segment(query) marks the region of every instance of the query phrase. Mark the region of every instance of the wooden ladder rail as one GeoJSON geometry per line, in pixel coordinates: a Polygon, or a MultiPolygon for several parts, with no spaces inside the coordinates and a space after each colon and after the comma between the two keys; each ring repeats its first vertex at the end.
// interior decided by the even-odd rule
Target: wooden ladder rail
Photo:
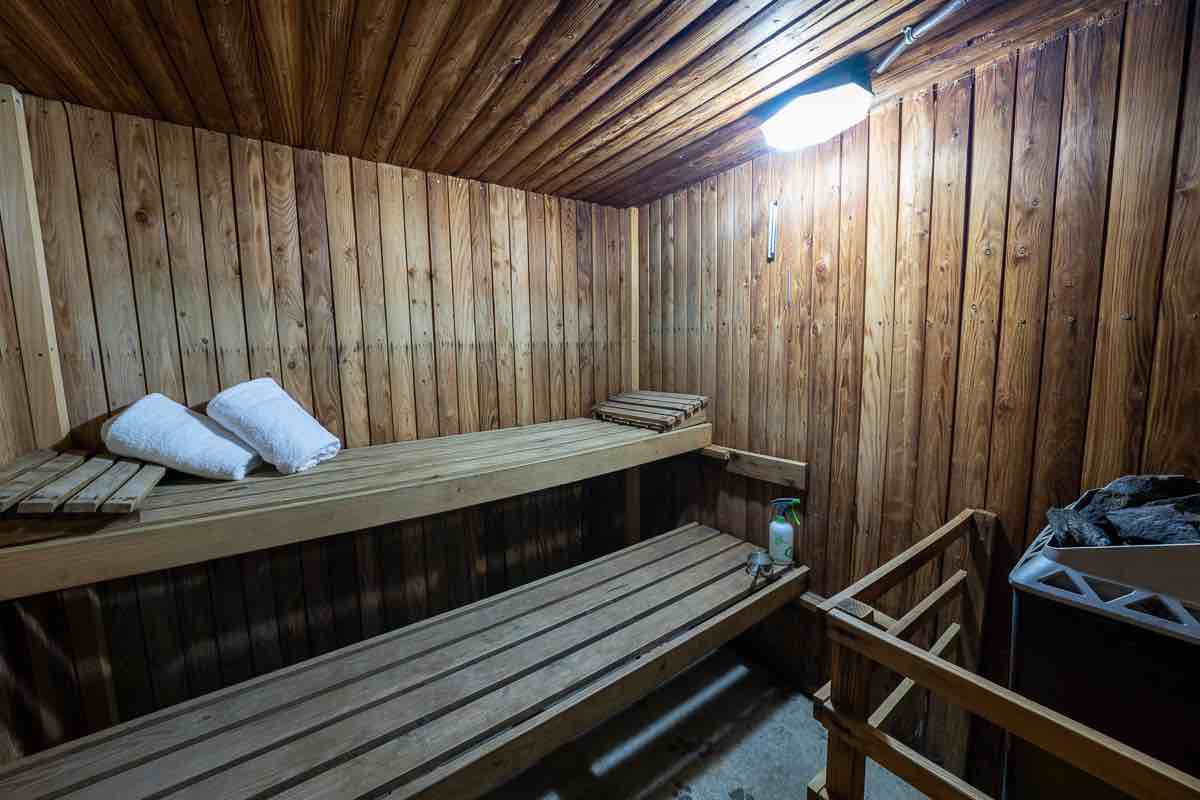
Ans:
{"type": "Polygon", "coordinates": [[[808,800],[862,800],[864,790],[865,758],[869,757],[934,800],[991,800],[989,796],[950,771],[880,729],[915,686],[926,688],[963,710],[980,717],[1137,798],[1164,798],[1168,800],[1200,797],[1200,780],[978,675],[943,656],[955,644],[969,648],[963,661],[975,661],[996,517],[988,511],[967,509],[929,536],[822,604],[833,655],[832,681],[817,694],[813,714],[828,730],[827,766],[807,785],[808,800]],[[868,605],[961,539],[968,544],[967,569],[957,571],[900,618],[889,622],[868,605]],[[956,596],[967,597],[971,614],[959,624],[948,625],[928,651],[904,639],[956,596]],[[880,666],[902,675],[903,681],[873,712],[870,708],[871,679],[880,666]]]}

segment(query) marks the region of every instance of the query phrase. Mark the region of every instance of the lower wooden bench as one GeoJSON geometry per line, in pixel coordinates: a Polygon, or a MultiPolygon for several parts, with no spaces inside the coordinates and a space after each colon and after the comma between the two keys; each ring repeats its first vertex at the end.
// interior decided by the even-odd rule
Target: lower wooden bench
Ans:
{"type": "Polygon", "coordinates": [[[477,797],[641,697],[673,675],[803,593],[808,568],[790,569],[768,581],[752,578],[743,567],[752,545],[695,523],[561,573],[428,620],[93,735],[18,762],[0,771],[0,798],[40,798],[281,798],[477,797]]]}

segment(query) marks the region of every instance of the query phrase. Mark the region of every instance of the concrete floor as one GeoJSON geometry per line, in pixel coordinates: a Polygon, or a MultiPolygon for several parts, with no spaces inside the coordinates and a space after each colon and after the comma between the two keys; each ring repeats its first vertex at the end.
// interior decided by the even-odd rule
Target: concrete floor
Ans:
{"type": "MultiPolygon", "coordinates": [[[[809,698],[775,681],[770,672],[743,658],[731,648],[723,648],[633,707],[548,757],[540,764],[488,795],[484,800],[690,800],[802,800],[808,782],[825,764],[826,732],[813,718],[809,698]]],[[[867,797],[876,800],[924,797],[895,777],[868,760],[867,797]]]]}

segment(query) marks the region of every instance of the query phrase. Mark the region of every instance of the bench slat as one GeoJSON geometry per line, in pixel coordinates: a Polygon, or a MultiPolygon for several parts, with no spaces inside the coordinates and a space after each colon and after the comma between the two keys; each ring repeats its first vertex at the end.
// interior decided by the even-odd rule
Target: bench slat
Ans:
{"type": "Polygon", "coordinates": [[[378,672],[408,655],[432,652],[492,628],[502,627],[549,606],[614,582],[625,581],[628,575],[662,560],[673,560],[721,535],[711,529],[691,524],[597,560],[430,619],[162,711],[32,757],[0,770],[0,797],[13,792],[34,798],[59,793],[221,732],[286,703],[296,703],[347,682],[378,672]],[[71,770],[62,770],[60,759],[69,759],[71,770]]]}

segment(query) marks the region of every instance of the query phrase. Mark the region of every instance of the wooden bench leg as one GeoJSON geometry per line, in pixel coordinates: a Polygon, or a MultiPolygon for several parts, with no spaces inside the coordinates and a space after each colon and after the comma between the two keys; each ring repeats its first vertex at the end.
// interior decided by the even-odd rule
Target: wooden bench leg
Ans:
{"type": "Polygon", "coordinates": [[[833,649],[831,700],[837,715],[830,715],[828,734],[827,766],[825,776],[825,793],[830,800],[864,800],[865,757],[862,751],[856,748],[849,737],[840,732],[835,722],[838,714],[865,722],[869,711],[870,678],[873,667],[872,662],[844,647],[835,645],[833,649]]]}
{"type": "Polygon", "coordinates": [[[640,467],[633,467],[624,471],[625,509],[624,537],[626,546],[638,543],[641,539],[641,490],[640,467]]]}

